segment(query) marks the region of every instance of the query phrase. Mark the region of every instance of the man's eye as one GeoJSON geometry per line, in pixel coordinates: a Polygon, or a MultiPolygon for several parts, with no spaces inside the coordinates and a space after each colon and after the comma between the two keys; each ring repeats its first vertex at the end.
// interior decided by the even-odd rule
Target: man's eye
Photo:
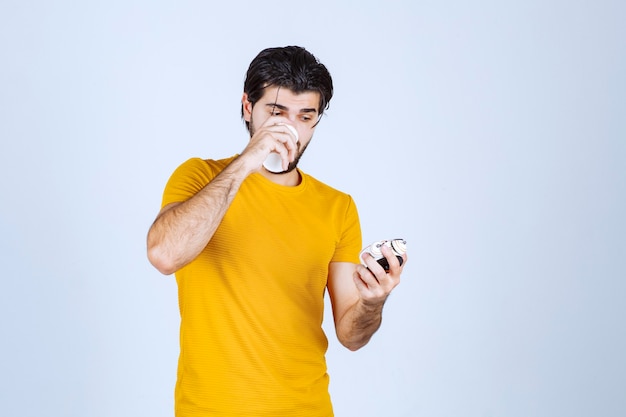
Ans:
{"type": "Polygon", "coordinates": [[[301,119],[303,122],[308,122],[312,120],[313,119],[309,116],[302,116],[301,119]]]}

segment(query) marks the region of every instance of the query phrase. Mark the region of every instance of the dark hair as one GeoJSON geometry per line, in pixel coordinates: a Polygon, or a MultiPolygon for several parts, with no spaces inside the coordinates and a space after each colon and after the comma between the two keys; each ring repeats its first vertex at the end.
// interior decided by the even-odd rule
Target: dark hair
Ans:
{"type": "MultiPolygon", "coordinates": [[[[262,51],[254,58],[248,69],[244,83],[244,92],[253,106],[263,96],[265,88],[272,86],[286,88],[295,93],[308,92],[319,92],[320,98],[318,112],[320,117],[328,107],[333,94],[332,78],[324,65],[318,61],[316,57],[302,47],[296,46],[288,46],[284,47],[269,48],[262,51]]],[[[249,129],[249,122],[245,122],[248,129],[249,129]]],[[[243,104],[241,111],[243,118],[243,104]]]]}

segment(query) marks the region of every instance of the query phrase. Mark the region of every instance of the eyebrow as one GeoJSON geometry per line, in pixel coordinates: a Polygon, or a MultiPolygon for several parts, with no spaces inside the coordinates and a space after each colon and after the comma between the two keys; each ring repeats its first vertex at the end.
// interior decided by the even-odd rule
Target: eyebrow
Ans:
{"type": "MultiPolygon", "coordinates": [[[[289,108],[283,105],[276,103],[268,103],[267,102],[266,107],[277,108],[280,110],[285,111],[289,111],[289,108]]],[[[299,113],[317,113],[317,109],[313,108],[302,108],[304,109],[300,109],[299,113]]]]}

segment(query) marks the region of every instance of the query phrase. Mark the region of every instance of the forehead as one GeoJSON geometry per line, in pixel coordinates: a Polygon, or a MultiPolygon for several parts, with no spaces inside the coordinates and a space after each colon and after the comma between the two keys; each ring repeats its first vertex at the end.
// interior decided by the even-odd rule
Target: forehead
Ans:
{"type": "Polygon", "coordinates": [[[264,89],[264,92],[259,101],[265,104],[276,104],[287,108],[291,110],[310,109],[315,109],[317,112],[320,102],[320,96],[319,92],[312,91],[294,92],[288,88],[271,86],[264,89]]]}

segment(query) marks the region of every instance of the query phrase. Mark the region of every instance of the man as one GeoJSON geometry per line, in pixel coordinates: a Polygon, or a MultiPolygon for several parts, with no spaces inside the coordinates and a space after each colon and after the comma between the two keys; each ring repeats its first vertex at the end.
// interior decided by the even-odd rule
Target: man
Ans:
{"type": "Polygon", "coordinates": [[[370,255],[363,255],[367,266],[360,265],[361,234],[357,211],[351,197],[320,182],[296,167],[332,97],[333,90],[331,77],[324,65],[302,47],[291,47],[265,49],[251,63],[247,73],[242,100],[242,115],[250,134],[249,142],[241,154],[221,160],[189,159],[173,173],[165,189],[162,208],[148,234],[148,258],[162,274],[176,273],[181,317],[180,352],[175,397],[176,416],[332,416],[325,359],[327,340],[321,327],[326,288],[331,300],[337,337],[349,350],[356,350],[365,345],[379,326],[384,302],[399,280],[404,265],[384,246],[383,253],[389,264],[388,274],[370,255]],[[264,163],[273,152],[279,160],[279,171],[267,169],[264,163]]]}

